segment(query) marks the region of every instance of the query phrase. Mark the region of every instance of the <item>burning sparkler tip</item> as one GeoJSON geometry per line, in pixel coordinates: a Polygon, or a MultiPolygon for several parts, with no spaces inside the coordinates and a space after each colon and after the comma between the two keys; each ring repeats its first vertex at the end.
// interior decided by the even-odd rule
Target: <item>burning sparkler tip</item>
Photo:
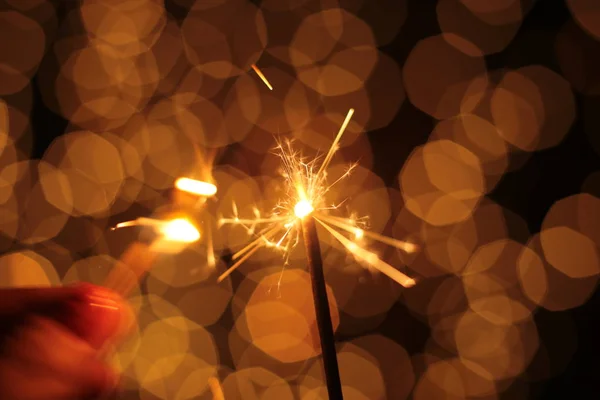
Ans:
{"type": "Polygon", "coordinates": [[[187,220],[183,218],[177,218],[166,223],[160,229],[164,236],[167,240],[185,243],[191,243],[196,241],[200,239],[200,233],[196,227],[192,223],[187,220]]]}
{"type": "Polygon", "coordinates": [[[307,200],[301,200],[296,204],[294,208],[294,212],[297,217],[301,219],[312,213],[314,209],[311,203],[307,200]]]}

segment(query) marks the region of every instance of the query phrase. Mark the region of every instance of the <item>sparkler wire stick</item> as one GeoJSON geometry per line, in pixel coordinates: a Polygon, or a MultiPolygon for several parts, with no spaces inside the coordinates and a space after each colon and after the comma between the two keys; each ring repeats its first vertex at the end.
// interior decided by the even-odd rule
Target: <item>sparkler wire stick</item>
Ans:
{"type": "Polygon", "coordinates": [[[328,394],[330,400],[343,400],[342,388],[335,345],[334,334],[331,318],[325,280],[323,270],[323,264],[317,231],[313,217],[309,215],[301,220],[303,237],[307,254],[308,268],[311,279],[313,298],[315,309],[325,375],[328,394]]]}

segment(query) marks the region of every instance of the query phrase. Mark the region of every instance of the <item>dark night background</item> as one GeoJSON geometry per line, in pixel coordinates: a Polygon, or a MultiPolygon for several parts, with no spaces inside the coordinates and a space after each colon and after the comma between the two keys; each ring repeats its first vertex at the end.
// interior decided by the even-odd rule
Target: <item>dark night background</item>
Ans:
{"type": "MultiPolygon", "coordinates": [[[[600,169],[600,158],[592,149],[583,128],[581,95],[576,93],[578,117],[566,139],[560,146],[533,154],[520,169],[505,175],[490,197],[504,207],[522,216],[527,222],[531,232],[539,232],[543,217],[556,200],[581,192],[582,183],[589,174],[600,169]]],[[[578,336],[577,349],[565,372],[548,382],[531,384],[529,399],[587,399],[600,398],[600,334],[600,294],[597,290],[584,306],[565,312],[550,312],[540,309],[535,316],[541,340],[547,347],[560,353],[565,341],[571,341],[567,331],[574,325],[578,336]]],[[[486,57],[488,69],[540,64],[561,73],[554,58],[552,39],[561,26],[570,19],[570,13],[562,0],[540,0],[525,18],[518,34],[504,52],[486,57]],[[537,41],[536,38],[547,38],[549,42],[537,41]]],[[[405,101],[393,124],[383,130],[369,133],[376,161],[374,171],[391,185],[397,185],[397,173],[413,147],[425,143],[435,123],[432,118],[413,107],[409,101],[405,101]],[[384,134],[388,130],[406,132],[401,135],[384,134]]],[[[408,18],[393,43],[382,50],[394,56],[401,66],[417,41],[439,33],[435,13],[435,1],[431,0],[409,0],[408,18]]],[[[380,327],[380,331],[398,340],[410,353],[418,351],[424,344],[429,328],[410,316],[406,308],[400,303],[391,310],[387,321],[380,327]],[[397,321],[403,321],[400,328],[397,321]]],[[[32,158],[40,158],[53,139],[65,130],[67,122],[44,107],[34,79],[34,104],[31,120],[34,137],[34,150],[32,158]]],[[[186,11],[167,0],[167,7],[173,15],[182,16],[186,11]]],[[[501,398],[512,399],[509,389],[501,398]]],[[[593,119],[598,112],[591,110],[593,119]]],[[[600,194],[600,188],[595,188],[596,194],[600,194]]]]}

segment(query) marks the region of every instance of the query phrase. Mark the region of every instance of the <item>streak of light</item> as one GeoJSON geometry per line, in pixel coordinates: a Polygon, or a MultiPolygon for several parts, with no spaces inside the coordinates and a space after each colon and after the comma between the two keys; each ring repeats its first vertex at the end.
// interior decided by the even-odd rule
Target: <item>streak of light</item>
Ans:
{"type": "Polygon", "coordinates": [[[262,72],[256,65],[252,65],[252,68],[254,71],[269,89],[269,90],[273,91],[273,87],[262,72]]]}
{"type": "Polygon", "coordinates": [[[214,184],[207,182],[192,179],[183,177],[179,177],[175,182],[175,187],[179,190],[199,196],[210,197],[216,194],[217,190],[216,186],[214,184]]]}

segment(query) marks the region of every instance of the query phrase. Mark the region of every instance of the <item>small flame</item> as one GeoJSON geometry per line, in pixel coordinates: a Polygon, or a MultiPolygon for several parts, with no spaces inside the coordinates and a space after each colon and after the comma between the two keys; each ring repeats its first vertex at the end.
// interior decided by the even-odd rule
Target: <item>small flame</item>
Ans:
{"type": "Polygon", "coordinates": [[[197,228],[188,220],[184,218],[178,218],[164,221],[162,220],[141,217],[135,220],[122,222],[116,225],[113,229],[117,229],[134,226],[147,226],[151,227],[162,236],[162,239],[170,242],[191,243],[200,239],[201,235],[197,228]]]}
{"type": "Polygon", "coordinates": [[[178,218],[165,222],[159,229],[159,230],[165,239],[173,242],[190,243],[194,242],[200,239],[200,233],[193,224],[184,218],[178,218]]]}

